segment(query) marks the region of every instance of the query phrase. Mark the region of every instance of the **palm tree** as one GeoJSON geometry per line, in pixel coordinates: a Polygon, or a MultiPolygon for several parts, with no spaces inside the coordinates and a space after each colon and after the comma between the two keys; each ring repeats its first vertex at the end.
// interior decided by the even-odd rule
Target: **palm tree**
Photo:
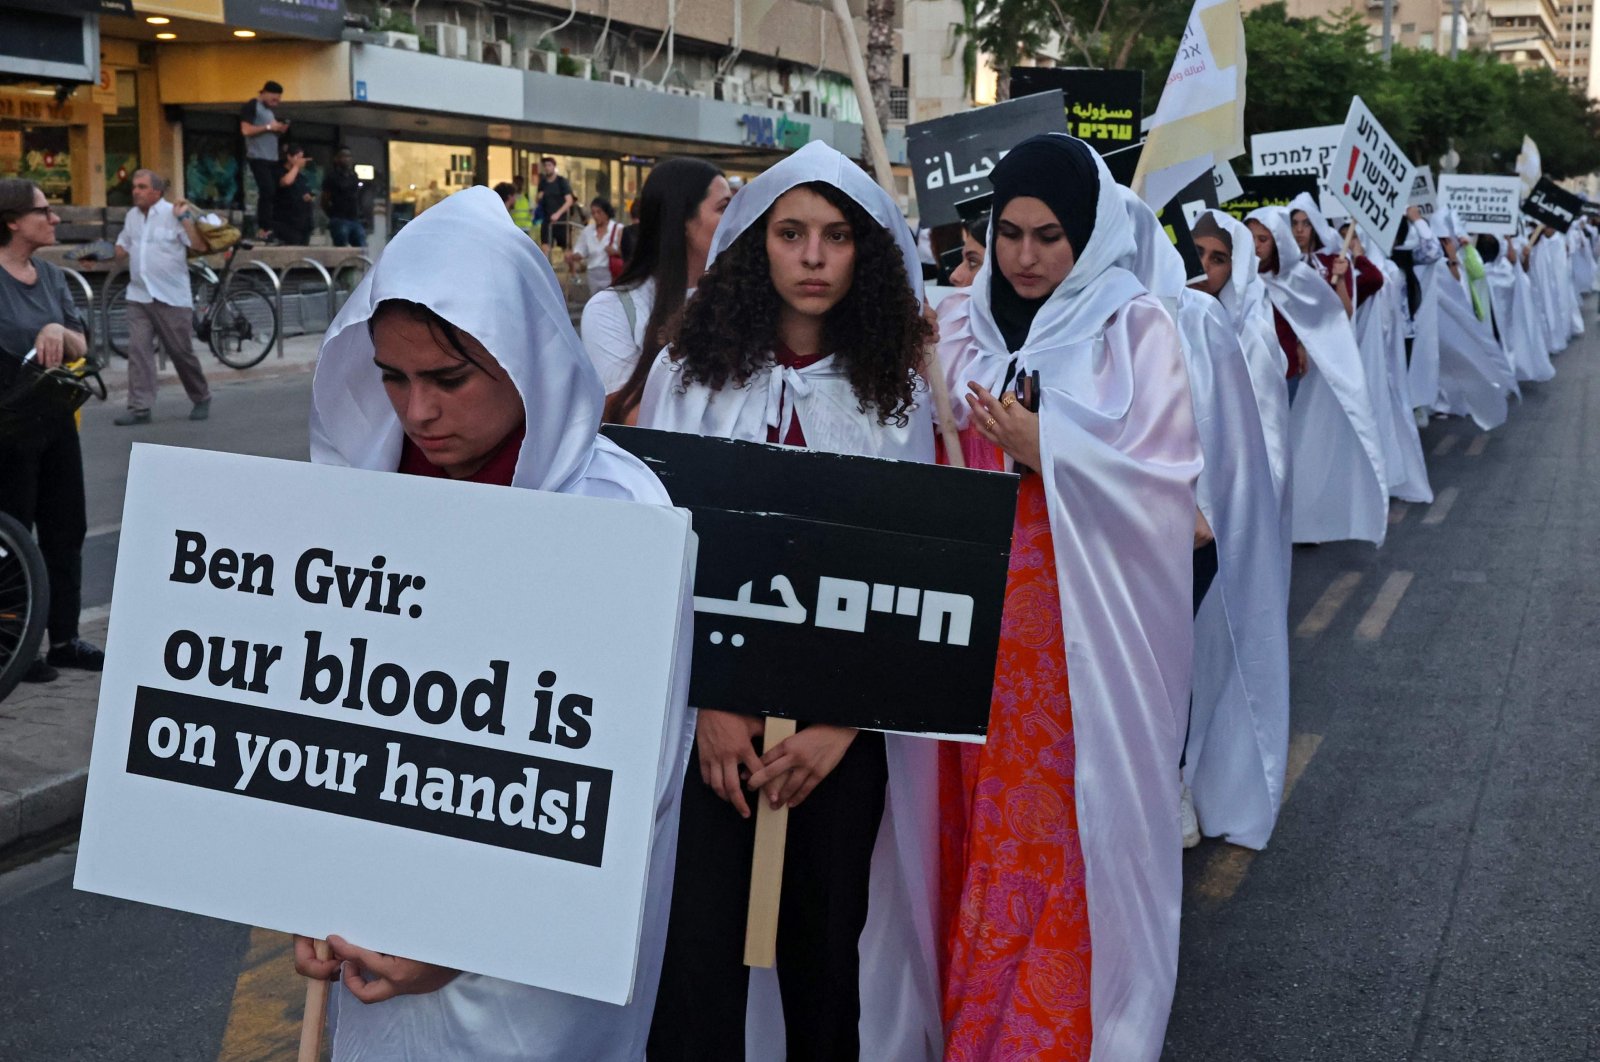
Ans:
{"type": "Polygon", "coordinates": [[[893,37],[895,13],[895,0],[867,0],[868,36],[866,51],[868,80],[870,84],[874,108],[881,128],[887,128],[891,118],[890,98],[891,94],[892,62],[895,48],[893,37]]]}

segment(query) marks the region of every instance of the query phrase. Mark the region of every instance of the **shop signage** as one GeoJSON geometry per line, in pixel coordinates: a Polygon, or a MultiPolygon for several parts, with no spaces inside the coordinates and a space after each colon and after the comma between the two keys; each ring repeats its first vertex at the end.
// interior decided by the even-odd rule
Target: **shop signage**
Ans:
{"type": "Polygon", "coordinates": [[[744,114],[738,119],[743,128],[743,144],[750,146],[795,150],[805,145],[811,138],[811,127],[809,123],[795,122],[786,115],[780,115],[775,121],[771,116],[744,114]]]}
{"type": "Polygon", "coordinates": [[[328,40],[340,40],[344,26],[345,0],[224,0],[224,18],[228,25],[278,32],[298,37],[328,40]]]}

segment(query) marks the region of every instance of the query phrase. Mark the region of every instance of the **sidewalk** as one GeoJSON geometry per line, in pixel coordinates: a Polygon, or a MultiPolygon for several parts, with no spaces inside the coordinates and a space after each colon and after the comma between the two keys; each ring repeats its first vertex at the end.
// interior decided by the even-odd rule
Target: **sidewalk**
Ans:
{"type": "MultiPolygon", "coordinates": [[[[18,840],[74,821],[82,811],[100,684],[100,673],[64,670],[56,682],[20,685],[0,703],[0,850],[18,840]]],[[[81,636],[96,644],[104,644],[109,608],[101,607],[83,612],[81,636]]]]}
{"type": "MultiPolygon", "coordinates": [[[[266,358],[255,366],[242,370],[230,368],[218,360],[203,343],[195,342],[193,348],[209,383],[214,387],[228,387],[236,384],[270,379],[313,371],[323,336],[322,332],[284,338],[281,359],[276,344],[266,358]]],[[[108,400],[115,402],[127,392],[127,357],[108,352],[109,364],[100,371],[108,392],[108,400]]],[[[158,384],[181,391],[176,371],[168,361],[164,366],[158,366],[158,384]]]]}

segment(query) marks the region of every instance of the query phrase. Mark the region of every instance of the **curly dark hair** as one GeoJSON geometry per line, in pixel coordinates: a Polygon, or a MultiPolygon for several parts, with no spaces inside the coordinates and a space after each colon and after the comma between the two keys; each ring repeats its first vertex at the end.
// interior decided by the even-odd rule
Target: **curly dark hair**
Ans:
{"type": "MultiPolygon", "coordinates": [[[[823,331],[826,347],[843,362],[861,413],[874,409],[881,423],[905,424],[918,386],[916,369],[933,334],[911,287],[899,248],[890,233],[844,192],[823,181],[796,186],[816,192],[842,212],[854,231],[856,254],[851,290],[828,312],[823,331]]],[[[685,307],[674,338],[672,356],[682,370],[684,383],[702,383],[713,389],[744,385],[769,364],[778,339],[781,298],[771,281],[765,241],[770,209],[717,257],[685,307]]]]}

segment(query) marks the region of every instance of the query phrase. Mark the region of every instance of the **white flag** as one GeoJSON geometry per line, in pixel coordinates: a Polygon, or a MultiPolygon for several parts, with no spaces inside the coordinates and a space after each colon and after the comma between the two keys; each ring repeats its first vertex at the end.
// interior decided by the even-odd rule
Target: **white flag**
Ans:
{"type": "Polygon", "coordinates": [[[1228,160],[1244,152],[1244,117],[1246,62],[1245,38],[1238,0],[1196,0],[1155,114],[1133,181],[1133,189],[1157,210],[1216,161],[1228,160]]]}
{"type": "Polygon", "coordinates": [[[1538,183],[1542,176],[1542,162],[1537,144],[1525,134],[1522,147],[1516,161],[1516,172],[1522,181],[1524,198],[1531,195],[1533,187],[1538,183]]]}

